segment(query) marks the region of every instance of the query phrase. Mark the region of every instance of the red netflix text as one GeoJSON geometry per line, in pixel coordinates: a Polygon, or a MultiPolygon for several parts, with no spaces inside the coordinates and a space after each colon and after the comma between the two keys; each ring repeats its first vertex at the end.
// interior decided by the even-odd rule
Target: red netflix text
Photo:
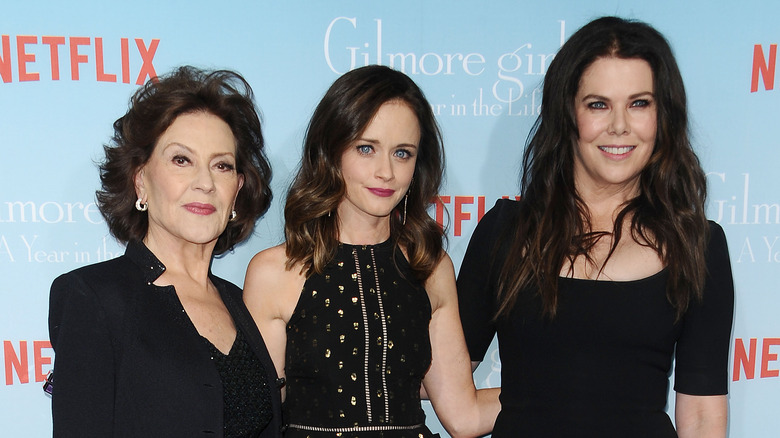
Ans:
{"type": "MultiPolygon", "coordinates": [[[[461,236],[462,232],[462,223],[465,221],[480,221],[484,215],[486,210],[486,196],[457,196],[441,195],[432,201],[435,207],[435,213],[434,217],[437,223],[443,226],[445,225],[444,213],[446,209],[449,217],[449,222],[453,224],[453,236],[461,236]]],[[[514,200],[519,200],[521,196],[514,196],[514,200]]],[[[501,198],[508,199],[508,195],[501,198]]]]}
{"type": "Polygon", "coordinates": [[[765,90],[773,90],[775,77],[777,53],[777,44],[770,44],[767,53],[764,52],[764,48],[760,45],[754,45],[751,81],[751,92],[757,92],[759,87],[759,77],[763,78],[763,85],[765,90]]]}
{"type": "Polygon", "coordinates": [[[135,38],[132,45],[130,39],[124,38],[104,44],[103,37],[80,37],[20,35],[13,37],[6,35],[0,35],[0,77],[4,83],[34,81],[40,81],[41,71],[45,71],[47,60],[51,79],[56,82],[61,78],[60,55],[64,55],[64,64],[70,66],[70,79],[76,81],[80,80],[82,65],[92,64],[96,74],[96,80],[102,82],[119,82],[129,84],[131,80],[131,54],[140,58],[141,66],[137,74],[135,84],[142,85],[149,78],[153,78],[157,76],[153,63],[160,39],[152,39],[147,45],[142,38],[135,38]],[[104,60],[104,53],[108,53],[113,60],[118,51],[119,64],[107,67],[104,60]],[[14,54],[16,61],[11,60],[14,54]]]}
{"type": "Polygon", "coordinates": [[[778,370],[778,352],[780,352],[780,338],[765,338],[761,339],[759,348],[759,340],[756,338],[750,338],[746,345],[742,338],[736,338],[734,346],[734,355],[733,376],[732,381],[739,381],[744,374],[745,379],[750,380],[756,378],[756,368],[760,369],[758,377],[763,378],[780,377],[780,370],[778,370]]]}
{"type": "Polygon", "coordinates": [[[5,377],[5,385],[11,385],[18,383],[26,384],[30,382],[30,364],[32,361],[33,367],[33,378],[35,382],[43,382],[47,374],[51,369],[52,361],[52,347],[48,340],[38,340],[29,342],[25,340],[19,341],[15,343],[5,339],[3,346],[5,377]]]}

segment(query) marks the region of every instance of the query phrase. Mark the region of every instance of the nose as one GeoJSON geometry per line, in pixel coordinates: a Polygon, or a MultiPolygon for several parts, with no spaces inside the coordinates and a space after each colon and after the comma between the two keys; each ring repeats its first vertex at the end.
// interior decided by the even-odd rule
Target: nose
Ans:
{"type": "Polygon", "coordinates": [[[378,154],[375,163],[375,176],[385,181],[391,181],[394,177],[394,173],[392,160],[390,156],[380,155],[378,154]]]}
{"type": "Polygon", "coordinates": [[[630,124],[628,118],[629,117],[626,110],[622,109],[615,109],[612,114],[612,117],[608,129],[608,133],[616,135],[622,135],[630,133],[630,124]]]}
{"type": "Polygon", "coordinates": [[[211,169],[207,166],[197,166],[195,178],[193,182],[194,188],[206,192],[210,192],[215,189],[215,185],[213,175],[211,169]]]}

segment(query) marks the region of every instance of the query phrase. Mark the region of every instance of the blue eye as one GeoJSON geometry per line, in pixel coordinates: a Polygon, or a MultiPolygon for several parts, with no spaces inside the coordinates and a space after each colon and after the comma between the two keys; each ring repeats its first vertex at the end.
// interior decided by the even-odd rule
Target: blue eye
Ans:
{"type": "Polygon", "coordinates": [[[358,153],[365,155],[370,154],[373,150],[373,146],[369,145],[360,145],[356,147],[358,153]]]}
{"type": "Polygon", "coordinates": [[[650,105],[650,100],[646,99],[640,99],[633,102],[632,101],[632,106],[635,107],[645,107],[650,105]]]}
{"type": "Polygon", "coordinates": [[[594,101],[596,102],[591,102],[587,104],[588,108],[595,109],[606,109],[607,107],[605,103],[601,101],[594,101]]]}
{"type": "Polygon", "coordinates": [[[404,159],[408,159],[412,157],[412,153],[408,150],[404,149],[399,149],[394,152],[394,154],[397,158],[404,159]]]}

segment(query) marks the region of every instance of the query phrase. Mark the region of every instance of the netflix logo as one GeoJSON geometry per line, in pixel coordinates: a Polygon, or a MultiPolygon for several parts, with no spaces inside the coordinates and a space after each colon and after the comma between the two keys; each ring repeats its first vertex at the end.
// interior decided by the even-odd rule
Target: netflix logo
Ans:
{"type": "Polygon", "coordinates": [[[5,385],[11,385],[18,383],[25,384],[31,382],[30,369],[31,362],[33,366],[33,374],[32,378],[34,382],[43,382],[46,378],[47,373],[51,370],[53,350],[51,344],[48,340],[39,340],[31,341],[21,340],[16,343],[9,340],[3,340],[3,347],[5,378],[5,385]]]}
{"type": "MultiPolygon", "coordinates": [[[[464,222],[474,221],[479,222],[486,212],[486,197],[484,196],[440,195],[433,200],[434,214],[434,218],[439,225],[445,226],[445,210],[447,214],[448,223],[453,225],[453,235],[457,237],[462,235],[462,226],[464,222]]],[[[521,196],[513,196],[512,199],[519,200],[521,196]]],[[[493,206],[495,199],[492,199],[489,207],[493,206]]],[[[502,196],[501,199],[509,199],[509,196],[502,196]]]]}
{"type": "Polygon", "coordinates": [[[743,377],[749,381],[757,377],[762,378],[770,378],[780,376],[780,371],[778,368],[778,353],[780,353],[780,338],[764,338],[760,340],[756,338],[750,338],[747,342],[741,338],[736,338],[734,346],[734,355],[733,374],[732,381],[738,381],[743,377]],[[756,372],[758,369],[758,376],[756,372]]]}
{"type": "Polygon", "coordinates": [[[100,82],[121,82],[127,84],[135,77],[135,84],[142,85],[146,80],[157,76],[153,63],[160,39],[153,39],[147,43],[142,38],[121,38],[117,41],[106,42],[100,37],[79,37],[20,35],[16,36],[0,35],[0,78],[3,83],[35,81],[39,81],[43,78],[58,82],[69,70],[70,80],[79,81],[82,73],[91,68],[95,70],[95,79],[100,82]],[[140,67],[137,71],[130,68],[140,62],[140,67]],[[114,60],[113,64],[107,65],[106,59],[114,60]]]}
{"type": "Polygon", "coordinates": [[[750,93],[758,92],[759,88],[759,79],[761,79],[765,90],[773,90],[776,70],[777,50],[777,44],[770,44],[766,53],[762,45],[754,45],[750,93]]]}

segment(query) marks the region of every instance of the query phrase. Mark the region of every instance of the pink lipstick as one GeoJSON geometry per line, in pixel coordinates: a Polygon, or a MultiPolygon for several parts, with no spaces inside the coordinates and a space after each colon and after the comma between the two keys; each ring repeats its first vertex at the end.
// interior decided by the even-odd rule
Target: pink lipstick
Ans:
{"type": "Polygon", "coordinates": [[[372,193],[377,196],[384,197],[388,197],[392,196],[395,192],[396,191],[392,189],[374,188],[368,188],[368,190],[372,193]]]}
{"type": "Polygon", "coordinates": [[[189,212],[200,215],[209,215],[215,212],[216,208],[213,205],[195,202],[194,202],[183,205],[189,212]]]}

